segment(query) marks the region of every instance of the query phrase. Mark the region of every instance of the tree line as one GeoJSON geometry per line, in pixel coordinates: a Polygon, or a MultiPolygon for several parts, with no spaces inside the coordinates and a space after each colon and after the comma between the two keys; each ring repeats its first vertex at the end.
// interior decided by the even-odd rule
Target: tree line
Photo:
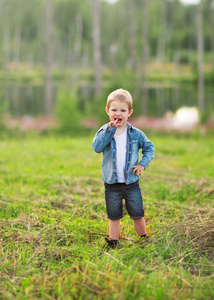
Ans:
{"type": "MultiPolygon", "coordinates": [[[[7,68],[9,64],[23,62],[33,64],[46,63],[46,42],[47,36],[46,31],[47,27],[46,16],[48,10],[53,12],[50,20],[52,29],[51,33],[53,58],[54,64],[60,67],[74,66],[83,67],[92,67],[94,58],[93,29],[93,22],[96,22],[96,16],[99,16],[100,23],[96,24],[100,33],[100,48],[102,65],[114,68],[129,67],[135,69],[142,57],[145,44],[145,26],[148,27],[147,37],[149,57],[151,61],[166,62],[172,62],[178,60],[185,63],[190,63],[197,51],[197,5],[184,5],[178,0],[164,0],[160,1],[152,0],[119,0],[113,4],[103,0],[19,0],[0,0],[0,33],[0,46],[1,50],[0,63],[1,68],[7,68]],[[144,22],[147,16],[147,24],[144,22]]],[[[202,9],[204,48],[206,55],[206,60],[213,65],[214,39],[213,33],[214,13],[214,0],[202,0],[203,5],[202,9]]]]}
{"type": "MultiPolygon", "coordinates": [[[[198,5],[185,5],[178,0],[119,0],[113,4],[105,0],[6,0],[0,0],[0,68],[4,70],[19,69],[24,66],[35,68],[45,66],[46,74],[46,110],[49,114],[51,110],[51,84],[53,68],[63,70],[68,67],[77,70],[94,68],[95,80],[95,94],[99,94],[102,89],[102,69],[109,69],[115,71],[129,69],[141,75],[139,79],[142,84],[146,81],[146,66],[150,63],[166,63],[198,65],[199,83],[201,96],[203,99],[203,62],[208,63],[214,70],[214,37],[213,33],[214,17],[214,0],[201,0],[198,5]]],[[[143,88],[144,94],[147,88],[143,88]]],[[[201,100],[201,104],[203,108],[203,101],[201,100]]],[[[74,72],[74,76],[79,74],[74,72]]]]}

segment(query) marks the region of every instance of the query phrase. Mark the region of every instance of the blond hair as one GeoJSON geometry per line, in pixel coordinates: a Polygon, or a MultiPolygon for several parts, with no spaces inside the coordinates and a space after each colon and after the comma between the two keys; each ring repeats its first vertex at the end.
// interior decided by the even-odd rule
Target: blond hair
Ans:
{"type": "Polygon", "coordinates": [[[108,110],[112,101],[117,100],[124,102],[125,102],[129,105],[128,106],[130,112],[132,110],[133,102],[131,94],[128,91],[121,88],[110,93],[107,99],[106,109],[107,108],[108,110]]]}

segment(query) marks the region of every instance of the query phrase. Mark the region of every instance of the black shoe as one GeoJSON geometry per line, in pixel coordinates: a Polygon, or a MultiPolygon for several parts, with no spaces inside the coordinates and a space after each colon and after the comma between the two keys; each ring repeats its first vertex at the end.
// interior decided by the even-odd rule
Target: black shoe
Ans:
{"type": "Polygon", "coordinates": [[[110,248],[114,249],[120,245],[119,242],[119,240],[110,240],[107,238],[105,238],[105,240],[107,243],[109,248],[110,248]]]}
{"type": "Polygon", "coordinates": [[[144,234],[139,237],[143,238],[148,238],[147,235],[148,234],[144,234]]]}
{"type": "Polygon", "coordinates": [[[150,237],[146,235],[148,234],[144,234],[140,236],[140,240],[145,240],[143,241],[147,242],[149,238],[150,237]]]}

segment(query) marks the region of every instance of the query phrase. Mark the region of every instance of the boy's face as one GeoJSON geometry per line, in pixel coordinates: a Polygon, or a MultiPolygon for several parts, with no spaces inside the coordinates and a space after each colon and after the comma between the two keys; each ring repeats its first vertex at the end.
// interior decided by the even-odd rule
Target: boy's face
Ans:
{"type": "Polygon", "coordinates": [[[117,127],[125,127],[128,119],[131,114],[132,114],[133,110],[129,110],[128,104],[119,100],[115,100],[110,103],[109,110],[106,106],[106,111],[109,117],[110,121],[115,122],[117,127]]]}

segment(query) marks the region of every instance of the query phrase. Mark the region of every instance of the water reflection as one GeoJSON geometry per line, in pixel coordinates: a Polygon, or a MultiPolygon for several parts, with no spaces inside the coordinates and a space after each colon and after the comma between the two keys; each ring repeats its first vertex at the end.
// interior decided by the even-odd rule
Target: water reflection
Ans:
{"type": "MultiPolygon", "coordinates": [[[[44,101],[45,97],[45,85],[21,84],[17,84],[3,83],[0,88],[0,94],[2,98],[3,111],[13,117],[18,117],[26,115],[33,116],[41,116],[45,114],[45,105],[44,101]]],[[[147,108],[148,116],[155,117],[162,117],[169,111],[175,112],[178,109],[183,106],[193,107],[194,106],[198,107],[198,102],[197,87],[192,84],[181,84],[173,87],[169,87],[157,85],[157,87],[153,86],[148,89],[148,95],[147,108]]],[[[134,102],[134,110],[136,115],[145,114],[142,110],[143,104],[142,93],[137,91],[133,94],[134,102]]],[[[205,105],[205,109],[214,110],[213,96],[214,88],[210,86],[206,86],[205,105]]],[[[91,105],[93,105],[94,98],[90,94],[92,89],[89,84],[87,89],[79,87],[79,94],[80,101],[91,101],[91,105]]],[[[53,96],[52,103],[54,108],[57,98],[58,92],[64,88],[64,84],[55,83],[53,86],[53,96]]]]}

